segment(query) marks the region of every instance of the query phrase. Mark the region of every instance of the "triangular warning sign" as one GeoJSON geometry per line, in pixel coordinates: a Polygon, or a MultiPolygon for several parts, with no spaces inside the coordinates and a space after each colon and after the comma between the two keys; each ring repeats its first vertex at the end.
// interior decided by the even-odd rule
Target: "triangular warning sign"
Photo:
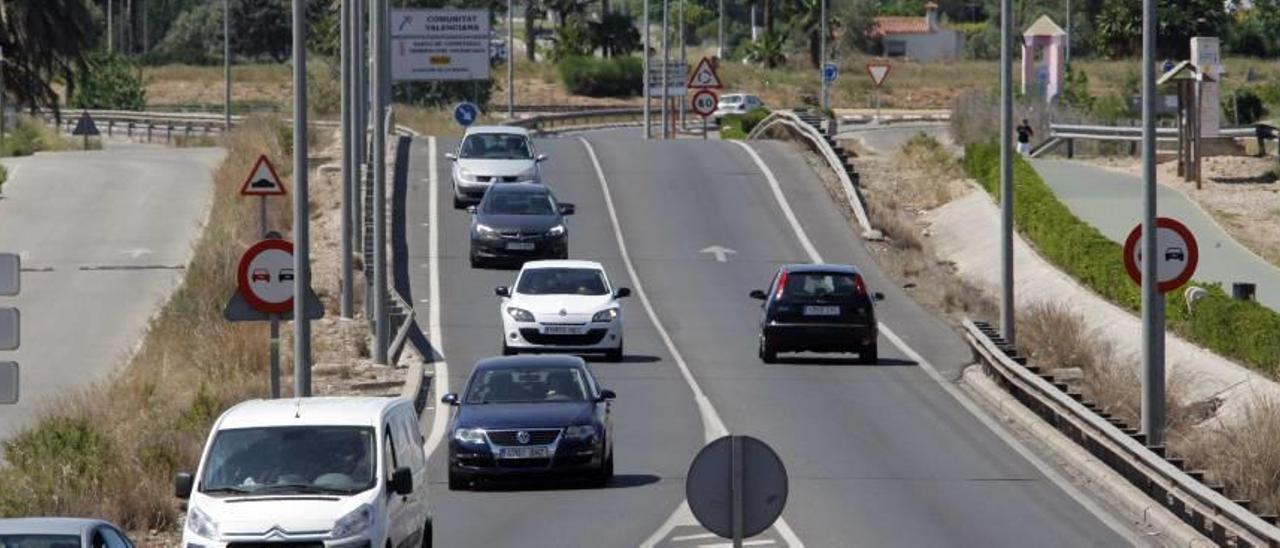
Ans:
{"type": "Polygon", "coordinates": [[[100,133],[95,124],[92,118],[86,110],[78,120],[77,124],[72,133],[75,136],[98,136],[100,133]]]}
{"type": "Polygon", "coordinates": [[[722,89],[723,85],[721,82],[709,57],[703,57],[695,69],[691,74],[686,87],[694,89],[722,89]]]}
{"type": "Polygon", "coordinates": [[[243,184],[240,193],[244,195],[256,195],[260,196],[279,195],[286,195],[286,189],[266,155],[262,155],[257,161],[249,175],[243,184]]]}
{"type": "Polygon", "coordinates": [[[869,63],[867,66],[867,70],[871,77],[874,83],[877,87],[881,86],[887,77],[891,69],[891,65],[884,63],[869,63]]]}

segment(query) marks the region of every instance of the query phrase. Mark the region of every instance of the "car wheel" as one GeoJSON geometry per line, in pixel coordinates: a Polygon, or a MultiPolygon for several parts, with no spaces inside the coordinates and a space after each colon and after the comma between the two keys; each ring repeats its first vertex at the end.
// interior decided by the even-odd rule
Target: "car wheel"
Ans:
{"type": "Polygon", "coordinates": [[[464,209],[467,205],[466,201],[459,196],[455,193],[453,197],[453,205],[454,209],[464,209]]]}
{"type": "Polygon", "coordinates": [[[431,518],[428,518],[424,525],[422,533],[422,540],[421,544],[422,548],[432,548],[433,544],[433,522],[431,518]]]}
{"type": "Polygon", "coordinates": [[[450,471],[448,477],[448,489],[451,491],[455,491],[466,490],[468,482],[464,476],[451,470],[450,471]]]}
{"type": "Polygon", "coordinates": [[[760,337],[759,352],[759,356],[763,363],[770,364],[777,362],[777,350],[775,346],[769,343],[767,337],[762,334],[760,337]]]}
{"type": "Polygon", "coordinates": [[[518,352],[513,348],[507,345],[504,340],[502,347],[502,356],[512,356],[517,354],[518,352]]]}
{"type": "Polygon", "coordinates": [[[614,476],[614,462],[612,452],[601,466],[600,470],[596,472],[593,482],[597,488],[607,486],[614,476]]]}
{"type": "Polygon", "coordinates": [[[474,253],[471,253],[469,257],[470,261],[470,267],[474,269],[478,269],[483,268],[484,264],[481,258],[474,253]]]}
{"type": "Polygon", "coordinates": [[[859,353],[859,362],[866,364],[873,364],[878,363],[878,346],[876,342],[873,342],[868,344],[863,345],[859,353]]]}

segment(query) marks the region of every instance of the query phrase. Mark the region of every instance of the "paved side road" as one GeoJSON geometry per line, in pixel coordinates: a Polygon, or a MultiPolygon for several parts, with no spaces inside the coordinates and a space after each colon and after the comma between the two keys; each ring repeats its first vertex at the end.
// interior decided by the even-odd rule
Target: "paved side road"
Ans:
{"type": "Polygon", "coordinates": [[[1,354],[0,359],[15,359],[21,363],[21,403],[0,408],[0,439],[9,437],[32,420],[47,399],[102,379],[128,356],[157,308],[178,284],[210,204],[212,172],[225,153],[220,149],[181,149],[158,146],[108,143],[106,151],[43,153],[31,157],[3,159],[10,176],[0,196],[0,250],[21,253],[24,267],[21,296],[0,301],[18,306],[22,313],[22,346],[18,352],[1,354]]]}

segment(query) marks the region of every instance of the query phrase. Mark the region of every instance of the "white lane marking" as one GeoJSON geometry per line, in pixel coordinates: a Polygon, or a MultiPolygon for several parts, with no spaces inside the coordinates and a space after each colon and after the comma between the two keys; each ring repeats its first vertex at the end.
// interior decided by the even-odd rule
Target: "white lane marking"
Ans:
{"type": "MultiPolygon", "coordinates": [[[[659,317],[644,288],[628,252],[616,210],[602,166],[590,142],[580,137],[594,167],[603,195],[621,257],[635,290],[651,322],[676,363],[684,379],[691,389],[703,420],[705,441],[709,442],[729,434],[720,416],[702,390],[659,317]]],[[[653,535],[642,544],[642,548],[652,548],[666,536],[674,527],[683,523],[696,524],[686,502],[682,501],[681,505],[653,535]]],[[[774,526],[791,548],[803,548],[803,544],[783,518],[779,519],[774,526]]]]}
{"type": "Polygon", "coordinates": [[[674,542],[682,542],[690,540],[697,540],[702,539],[715,538],[715,534],[709,532],[705,533],[702,533],[690,535],[675,536],[670,539],[674,542]]]}
{"type": "MultiPolygon", "coordinates": [[[[437,171],[437,144],[435,136],[430,136],[428,140],[429,169],[428,186],[428,222],[429,254],[427,266],[429,270],[429,295],[428,334],[430,338],[430,343],[437,354],[434,369],[433,383],[436,395],[441,395],[448,392],[449,377],[447,361],[443,352],[443,345],[441,321],[440,276],[440,235],[438,217],[439,203],[439,183],[437,171]]],[[[433,416],[432,427],[424,447],[425,452],[429,459],[442,440],[450,409],[438,406],[433,416]]]]}
{"type": "MultiPolygon", "coordinates": [[[[773,539],[760,539],[758,540],[743,541],[742,546],[751,546],[770,545],[777,544],[773,539]]],[[[702,544],[697,548],[733,548],[733,543],[716,543],[714,544],[702,544]]]]}
{"type": "MultiPolygon", "coordinates": [[[[886,338],[905,355],[919,364],[929,377],[976,419],[1040,471],[1043,475],[1120,536],[1138,545],[1139,538],[1046,463],[982,411],[955,386],[944,378],[931,363],[910,347],[883,322],[877,322],[877,328],[886,338]]],[[[748,152],[763,173],[795,234],[813,263],[824,262],[797,219],[771,170],[751,147],[740,141],[733,141],[748,152]]]]}

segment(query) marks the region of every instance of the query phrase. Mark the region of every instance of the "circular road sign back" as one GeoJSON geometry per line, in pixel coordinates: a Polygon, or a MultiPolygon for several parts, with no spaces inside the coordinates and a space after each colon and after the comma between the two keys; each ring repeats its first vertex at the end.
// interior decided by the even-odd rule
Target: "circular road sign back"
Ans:
{"type": "Polygon", "coordinates": [[[768,529],[782,513],[788,496],[788,477],[782,461],[768,445],[758,439],[747,436],[724,436],[710,443],[699,452],[690,467],[686,481],[686,498],[693,514],[700,524],[711,532],[723,538],[733,538],[733,449],[734,437],[740,442],[743,531],[744,538],[758,535],[768,529]]]}
{"type": "Polygon", "coordinates": [[[718,97],[712,90],[701,90],[693,95],[691,101],[692,110],[697,114],[704,117],[708,117],[715,112],[718,102],[718,97]]]}
{"type": "Polygon", "coordinates": [[[476,122],[480,115],[480,109],[476,104],[469,102],[461,102],[455,106],[453,113],[454,118],[457,123],[463,127],[468,127],[476,122]]]}
{"type": "MultiPolygon", "coordinates": [[[[1157,246],[1156,264],[1158,275],[1158,290],[1163,293],[1177,289],[1189,281],[1194,274],[1198,261],[1198,245],[1192,233],[1185,225],[1171,218],[1159,217],[1157,221],[1157,246]]],[[[1130,233],[1124,246],[1124,258],[1126,270],[1135,283],[1142,285],[1142,225],[1138,224],[1130,233]]]]}
{"type": "Polygon", "coordinates": [[[294,285],[293,244],[289,241],[277,239],[269,239],[257,242],[246,251],[239,262],[237,273],[238,288],[247,303],[256,310],[269,314],[281,314],[289,312],[293,308],[294,285]]]}

